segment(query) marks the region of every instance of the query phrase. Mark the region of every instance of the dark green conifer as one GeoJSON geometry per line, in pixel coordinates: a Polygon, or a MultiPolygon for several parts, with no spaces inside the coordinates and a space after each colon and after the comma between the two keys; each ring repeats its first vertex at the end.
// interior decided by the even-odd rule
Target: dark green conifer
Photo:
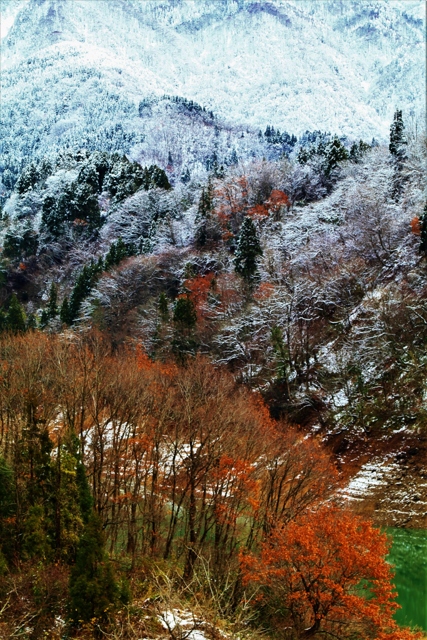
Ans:
{"type": "Polygon", "coordinates": [[[70,325],[72,321],[71,319],[68,296],[67,298],[66,296],[63,300],[60,311],[60,320],[62,324],[70,325]]]}
{"type": "Polygon", "coordinates": [[[390,137],[389,150],[392,155],[402,158],[405,154],[404,147],[405,149],[406,141],[404,134],[405,127],[403,121],[402,110],[395,110],[393,122],[390,127],[390,137]]]}
{"type": "Polygon", "coordinates": [[[174,307],[173,320],[176,325],[182,330],[190,330],[194,328],[197,322],[197,315],[195,307],[193,302],[190,298],[186,297],[181,297],[176,300],[174,307]]]}
{"type": "Polygon", "coordinates": [[[339,165],[339,163],[348,159],[349,155],[346,149],[338,137],[334,137],[334,138],[327,146],[325,151],[326,157],[325,173],[328,175],[339,165]]]}
{"type": "Polygon", "coordinates": [[[52,282],[49,293],[49,297],[46,311],[47,309],[48,318],[51,319],[55,318],[58,314],[57,297],[57,288],[54,282],[52,282]]]}
{"type": "Polygon", "coordinates": [[[16,536],[15,525],[16,506],[15,499],[15,482],[12,469],[7,463],[4,458],[0,455],[0,576],[7,566],[7,562],[12,560],[14,553],[16,536]]]}
{"type": "Polygon", "coordinates": [[[71,617],[74,623],[88,622],[94,619],[101,621],[107,619],[119,597],[119,591],[109,559],[105,549],[105,543],[101,520],[97,514],[92,513],[80,538],[77,551],[76,563],[71,572],[69,588],[70,592],[70,609],[71,617]]]}
{"type": "Polygon", "coordinates": [[[234,259],[234,264],[236,272],[248,283],[252,282],[256,280],[257,272],[257,258],[262,255],[262,250],[258,238],[255,226],[251,218],[245,217],[241,227],[240,233],[234,259]]]}
{"type": "Polygon", "coordinates": [[[6,325],[7,329],[15,334],[25,332],[26,328],[26,321],[25,314],[22,307],[17,298],[16,294],[13,294],[10,300],[9,305],[8,311],[6,315],[6,325]]]}
{"type": "Polygon", "coordinates": [[[173,319],[174,325],[174,336],[172,342],[172,350],[179,362],[185,364],[188,355],[193,355],[197,349],[197,344],[193,333],[197,323],[197,314],[195,306],[192,300],[187,297],[181,297],[176,300],[174,307],[173,319]]]}
{"type": "Polygon", "coordinates": [[[212,213],[214,208],[213,201],[213,187],[210,179],[206,189],[203,189],[199,202],[198,209],[195,220],[196,225],[195,238],[195,243],[198,248],[204,248],[208,242],[218,238],[218,230],[212,219],[212,213]]]}
{"type": "Polygon", "coordinates": [[[35,165],[31,162],[22,172],[16,184],[16,190],[19,194],[23,194],[27,191],[35,187],[40,178],[40,175],[35,165]]]}
{"type": "Polygon", "coordinates": [[[64,210],[64,202],[62,201],[58,203],[56,199],[52,196],[49,195],[44,198],[42,208],[42,229],[55,238],[59,237],[63,232],[63,224],[66,214],[64,210]]]}
{"type": "Polygon", "coordinates": [[[159,297],[159,314],[162,322],[167,322],[169,319],[169,314],[168,301],[166,296],[164,292],[162,292],[159,297]]]}
{"type": "Polygon", "coordinates": [[[421,253],[427,254],[427,202],[424,207],[423,214],[420,218],[421,231],[420,236],[420,240],[421,240],[419,249],[421,253]]]}

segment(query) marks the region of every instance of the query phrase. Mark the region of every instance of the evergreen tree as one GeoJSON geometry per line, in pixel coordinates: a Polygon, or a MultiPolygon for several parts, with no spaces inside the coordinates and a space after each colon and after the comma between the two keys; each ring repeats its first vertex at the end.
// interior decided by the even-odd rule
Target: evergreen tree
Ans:
{"type": "Polygon", "coordinates": [[[181,177],[180,179],[183,184],[187,184],[190,182],[191,178],[190,172],[188,166],[185,171],[182,172],[181,177]]]}
{"type": "Polygon", "coordinates": [[[26,328],[26,322],[25,315],[23,309],[18,300],[16,294],[13,294],[9,303],[9,307],[6,316],[6,328],[10,331],[14,333],[20,333],[25,332],[26,328]]]}
{"type": "Polygon", "coordinates": [[[75,217],[86,222],[90,229],[99,227],[101,223],[101,217],[96,188],[87,183],[77,183],[75,187],[74,201],[75,217]]]}
{"type": "Polygon", "coordinates": [[[69,585],[70,593],[70,611],[72,620],[77,624],[81,621],[88,622],[94,619],[105,620],[119,598],[119,590],[115,580],[112,568],[105,550],[105,543],[101,521],[98,515],[92,513],[88,520],[78,544],[76,562],[71,572],[69,585]]]}
{"type": "Polygon", "coordinates": [[[70,325],[72,321],[70,311],[69,302],[68,297],[65,297],[62,303],[60,311],[60,320],[62,324],[70,325]]]}
{"type": "Polygon", "coordinates": [[[196,326],[197,320],[197,313],[193,301],[187,297],[181,297],[176,300],[174,307],[173,320],[177,327],[178,327],[183,331],[187,331],[192,329],[196,326]]]}
{"type": "Polygon", "coordinates": [[[97,266],[93,264],[89,266],[85,265],[78,277],[70,296],[69,305],[69,320],[68,324],[72,324],[77,319],[83,300],[89,295],[94,283],[94,278],[97,273],[97,266]]]}
{"type": "Polygon", "coordinates": [[[187,297],[181,297],[176,300],[174,307],[173,319],[174,325],[174,336],[172,342],[172,350],[178,361],[184,364],[189,354],[194,354],[197,348],[197,344],[193,334],[197,323],[197,314],[195,306],[192,300],[187,297]]]}
{"type": "Polygon", "coordinates": [[[126,244],[120,236],[116,243],[112,243],[108,252],[105,258],[104,266],[105,270],[108,270],[114,266],[118,265],[124,259],[131,256],[136,254],[136,247],[132,244],[126,244]]]}
{"type": "Polygon", "coordinates": [[[164,170],[160,168],[156,165],[152,165],[149,167],[144,169],[144,173],[143,184],[145,190],[157,187],[167,190],[171,189],[171,186],[164,170]]]}
{"type": "Polygon", "coordinates": [[[195,243],[197,247],[201,249],[221,239],[221,230],[216,217],[212,215],[214,210],[213,195],[213,187],[210,179],[206,189],[203,189],[199,202],[198,209],[195,220],[196,227],[195,232],[195,243]]]}
{"type": "Polygon", "coordinates": [[[420,239],[421,240],[419,249],[421,253],[427,254],[427,202],[424,207],[423,214],[420,219],[421,226],[421,230],[420,239]]]}
{"type": "Polygon", "coordinates": [[[42,229],[55,238],[59,237],[63,232],[63,223],[65,218],[64,203],[63,201],[60,206],[57,206],[57,200],[52,196],[48,195],[43,199],[42,212],[42,229]]]}
{"type": "Polygon", "coordinates": [[[15,544],[16,533],[14,529],[14,525],[16,512],[15,495],[15,483],[12,469],[6,462],[4,458],[0,455],[0,575],[7,565],[5,563],[13,559],[13,555],[15,544]]]}
{"type": "Polygon", "coordinates": [[[330,175],[330,174],[339,164],[339,163],[348,159],[349,155],[346,149],[338,137],[334,137],[332,141],[326,146],[325,150],[326,160],[325,171],[326,175],[330,175]]]}
{"type": "Polygon", "coordinates": [[[404,129],[405,129],[402,116],[402,110],[395,110],[393,122],[390,127],[390,137],[389,150],[392,155],[396,157],[401,158],[405,155],[404,146],[406,142],[404,135],[404,129]]]}
{"type": "Polygon", "coordinates": [[[84,523],[87,524],[90,518],[93,508],[93,500],[88,481],[85,468],[80,459],[78,459],[76,471],[76,479],[78,490],[78,497],[81,515],[84,523]]]}
{"type": "Polygon", "coordinates": [[[394,170],[392,190],[392,196],[397,202],[402,192],[405,178],[402,174],[403,165],[406,159],[405,145],[407,144],[404,134],[404,125],[401,110],[396,110],[394,114],[394,119],[390,129],[390,139],[389,150],[394,160],[394,170]]]}
{"type": "Polygon", "coordinates": [[[30,331],[37,329],[37,319],[35,314],[31,312],[27,316],[26,328],[29,332],[30,331]]]}
{"type": "Polygon", "coordinates": [[[40,328],[43,329],[48,325],[49,319],[49,315],[46,309],[43,309],[41,313],[40,320],[40,328]]]}
{"type": "Polygon", "coordinates": [[[169,314],[168,301],[166,296],[164,292],[160,293],[158,309],[159,307],[159,314],[162,322],[167,322],[169,319],[169,314]]]}
{"type": "Polygon", "coordinates": [[[45,309],[43,309],[40,320],[40,327],[45,328],[50,320],[55,318],[58,314],[57,297],[57,289],[55,283],[52,282],[49,293],[49,297],[47,305],[45,309]]]}
{"type": "Polygon", "coordinates": [[[49,293],[49,297],[47,306],[47,310],[48,318],[52,319],[56,317],[58,313],[57,300],[57,289],[56,284],[52,282],[49,293]]]}
{"type": "Polygon", "coordinates": [[[40,179],[40,175],[35,165],[31,163],[23,170],[16,184],[16,190],[19,194],[23,194],[29,190],[34,188],[40,179]]]}
{"type": "Polygon", "coordinates": [[[258,238],[255,226],[251,218],[245,217],[243,222],[241,228],[234,260],[235,270],[248,284],[256,280],[257,272],[257,258],[262,255],[262,250],[258,238]]]}
{"type": "Polygon", "coordinates": [[[213,190],[211,181],[209,181],[206,190],[203,188],[199,203],[195,221],[196,223],[195,241],[196,245],[200,248],[204,247],[209,239],[208,224],[213,208],[213,190]]]}

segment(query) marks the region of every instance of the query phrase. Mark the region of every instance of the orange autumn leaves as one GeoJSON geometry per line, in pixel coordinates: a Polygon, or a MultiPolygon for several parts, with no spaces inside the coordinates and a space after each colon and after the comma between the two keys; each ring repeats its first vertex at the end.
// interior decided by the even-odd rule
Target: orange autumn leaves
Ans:
{"type": "Polygon", "coordinates": [[[357,638],[361,640],[403,640],[411,638],[422,638],[422,634],[414,634],[397,626],[393,619],[393,615],[398,607],[392,583],[392,569],[385,559],[388,549],[387,537],[368,522],[348,511],[340,510],[331,504],[324,504],[318,508],[307,510],[302,516],[286,525],[277,522],[263,542],[259,556],[242,553],[241,562],[245,582],[262,586],[261,598],[273,611],[274,623],[278,628],[292,630],[286,638],[332,637],[343,639],[357,638]]]}
{"type": "Polygon", "coordinates": [[[223,240],[227,241],[238,233],[243,219],[246,215],[256,220],[261,220],[270,217],[277,220],[283,210],[289,210],[291,202],[288,196],[284,191],[277,189],[272,190],[266,199],[254,193],[250,187],[248,179],[244,176],[238,176],[223,181],[216,186],[214,193],[215,213],[222,231],[223,240]]]}
{"type": "MultiPolygon", "coordinates": [[[[247,589],[262,587],[264,606],[272,608],[271,624],[286,638],[325,637],[395,640],[417,637],[397,628],[391,618],[395,608],[390,569],[385,560],[387,541],[376,529],[351,513],[339,511],[328,501],[337,485],[337,476],[331,461],[315,438],[307,437],[285,423],[274,422],[260,396],[236,384],[232,375],[201,357],[189,359],[184,368],[174,363],[153,361],[139,348],[112,349],[99,334],[52,336],[35,332],[17,337],[8,335],[0,342],[0,447],[13,460],[14,448],[22,436],[29,410],[54,439],[70,431],[79,437],[97,511],[108,525],[106,529],[110,545],[124,544],[133,561],[139,554],[156,558],[179,558],[190,580],[199,557],[211,561],[216,578],[229,575],[230,567],[238,573],[238,549],[248,549],[241,557],[241,568],[247,589]],[[368,600],[359,588],[364,582],[372,597],[368,600]]],[[[212,286],[213,276],[189,279],[185,286],[201,311],[212,286]]]]}

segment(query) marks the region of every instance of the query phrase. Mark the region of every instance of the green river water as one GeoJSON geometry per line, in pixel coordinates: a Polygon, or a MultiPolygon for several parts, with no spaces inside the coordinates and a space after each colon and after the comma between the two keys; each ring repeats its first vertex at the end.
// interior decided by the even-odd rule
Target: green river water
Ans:
{"type": "Polygon", "coordinates": [[[410,529],[388,528],[387,533],[392,536],[393,544],[388,559],[395,567],[395,575],[394,582],[398,595],[397,602],[403,607],[395,614],[396,621],[402,625],[416,625],[427,631],[427,530],[419,529],[410,529]]]}

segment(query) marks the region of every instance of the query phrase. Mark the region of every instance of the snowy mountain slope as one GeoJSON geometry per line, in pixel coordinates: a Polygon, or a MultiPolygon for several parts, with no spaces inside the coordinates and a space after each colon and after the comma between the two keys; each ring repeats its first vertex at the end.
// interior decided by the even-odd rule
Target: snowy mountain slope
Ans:
{"type": "Polygon", "coordinates": [[[225,121],[264,129],[268,123],[297,135],[306,130],[323,129],[354,137],[385,138],[396,105],[416,119],[423,120],[425,76],[424,63],[425,48],[423,2],[366,1],[322,2],[315,0],[276,0],[264,3],[247,0],[173,0],[104,0],[95,3],[84,0],[2,0],[2,116],[6,139],[5,155],[9,162],[15,153],[19,165],[30,155],[41,155],[59,143],[85,146],[87,139],[103,130],[114,131],[118,123],[129,139],[119,139],[115,148],[127,152],[142,139],[143,129],[136,107],[146,96],[179,95],[205,105],[225,121]],[[16,139],[21,138],[21,148],[14,149],[16,139]]]}

